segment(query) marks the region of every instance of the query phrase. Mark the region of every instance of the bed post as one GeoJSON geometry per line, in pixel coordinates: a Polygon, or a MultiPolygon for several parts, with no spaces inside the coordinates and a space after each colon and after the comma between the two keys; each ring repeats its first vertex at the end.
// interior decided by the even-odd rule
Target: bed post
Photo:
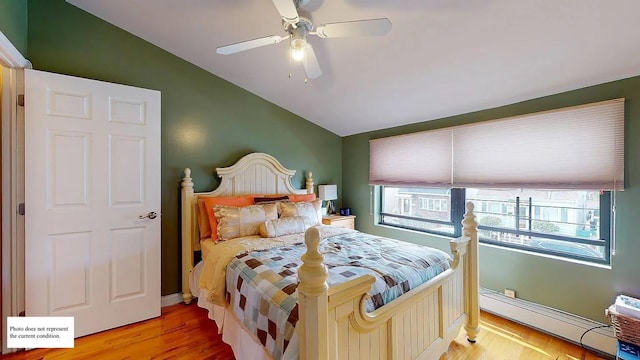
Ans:
{"type": "Polygon", "coordinates": [[[326,282],[327,270],[323,262],[323,256],[318,250],[320,236],[318,228],[312,227],[307,230],[305,234],[306,252],[301,258],[303,262],[298,272],[299,282],[298,289],[299,321],[298,332],[300,343],[300,360],[323,360],[328,358],[328,286],[326,282]]]}
{"type": "Polygon", "coordinates": [[[311,171],[310,170],[307,174],[306,181],[306,186],[307,194],[315,193],[314,192],[314,184],[313,175],[311,171]]]}
{"type": "Polygon", "coordinates": [[[193,205],[193,192],[194,194],[192,178],[190,177],[191,171],[188,167],[184,171],[184,176],[181,185],[181,217],[182,221],[181,226],[182,258],[182,297],[186,305],[191,303],[192,297],[189,285],[189,274],[193,267],[193,255],[192,232],[192,216],[196,215],[192,213],[193,205]]]}
{"type": "Polygon", "coordinates": [[[477,224],[473,211],[475,205],[471,202],[466,202],[466,212],[462,221],[463,227],[463,236],[469,238],[469,249],[465,257],[465,264],[464,269],[465,273],[465,299],[467,314],[467,320],[465,326],[468,341],[472,343],[476,343],[476,338],[479,332],[479,318],[480,314],[479,303],[479,279],[478,256],[478,243],[477,224]]]}

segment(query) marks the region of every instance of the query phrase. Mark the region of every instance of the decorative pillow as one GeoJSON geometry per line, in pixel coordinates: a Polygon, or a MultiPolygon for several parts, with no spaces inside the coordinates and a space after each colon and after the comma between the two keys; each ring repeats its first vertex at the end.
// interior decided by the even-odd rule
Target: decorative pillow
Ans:
{"type": "Polygon", "coordinates": [[[273,219],[277,219],[277,204],[264,204],[262,205],[254,205],[239,207],[215,205],[213,209],[218,222],[217,231],[219,240],[228,240],[234,238],[252,235],[260,235],[260,224],[273,219]]]}
{"type": "Polygon", "coordinates": [[[279,202],[280,201],[289,201],[289,196],[285,195],[281,196],[268,196],[264,197],[255,197],[254,200],[254,204],[275,203],[279,202]]]}
{"type": "Polygon", "coordinates": [[[315,193],[312,193],[308,194],[294,194],[288,195],[289,198],[291,202],[311,202],[315,200],[316,200],[316,195],[315,193]]]}
{"type": "Polygon", "coordinates": [[[234,206],[245,206],[252,205],[254,197],[258,196],[259,197],[264,196],[260,194],[261,195],[249,195],[230,197],[202,197],[205,203],[205,207],[207,212],[211,230],[211,237],[214,241],[218,239],[217,224],[217,220],[213,210],[213,206],[217,205],[234,206]]]}
{"type": "Polygon", "coordinates": [[[280,211],[280,217],[282,218],[298,216],[305,216],[309,218],[314,225],[322,223],[321,208],[321,199],[317,199],[311,202],[297,202],[287,203],[283,202],[279,203],[280,211]]]}
{"type": "Polygon", "coordinates": [[[211,227],[208,216],[204,199],[197,199],[198,213],[198,224],[199,228],[200,240],[206,239],[211,237],[211,227]]]}
{"type": "Polygon", "coordinates": [[[260,235],[263,237],[268,237],[270,238],[292,234],[303,233],[311,226],[316,225],[307,216],[295,216],[293,217],[280,218],[266,221],[260,224],[260,235]]]}

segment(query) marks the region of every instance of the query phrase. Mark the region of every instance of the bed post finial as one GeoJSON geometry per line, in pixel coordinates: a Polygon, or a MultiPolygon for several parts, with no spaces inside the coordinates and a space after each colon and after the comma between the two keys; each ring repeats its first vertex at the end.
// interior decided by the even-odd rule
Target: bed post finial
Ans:
{"type": "Polygon", "coordinates": [[[185,168],[184,172],[184,176],[181,183],[181,207],[182,217],[181,229],[182,259],[182,294],[183,300],[186,304],[190,304],[192,297],[189,285],[189,274],[193,267],[193,236],[192,232],[193,224],[190,222],[195,221],[193,211],[193,196],[194,192],[193,187],[194,185],[191,176],[191,172],[190,168],[185,168]]]}
{"type": "Polygon", "coordinates": [[[193,189],[193,184],[191,176],[191,172],[190,168],[185,168],[184,172],[184,176],[182,181],[181,184],[182,189],[193,189]]]}
{"type": "Polygon", "coordinates": [[[307,249],[306,253],[301,258],[303,262],[299,270],[299,279],[300,281],[299,290],[311,295],[317,295],[329,289],[326,283],[327,273],[327,269],[323,262],[323,255],[319,252],[318,248],[320,240],[319,230],[314,227],[307,229],[305,236],[305,242],[307,249]]]}
{"type": "Polygon", "coordinates": [[[314,183],[312,171],[308,171],[306,179],[306,189],[308,194],[314,193],[314,183]]]}
{"type": "Polygon", "coordinates": [[[320,360],[328,358],[328,286],[326,282],[327,274],[327,269],[323,262],[323,256],[318,250],[320,235],[318,228],[312,227],[305,232],[305,243],[307,247],[307,251],[302,257],[303,264],[299,267],[298,276],[299,280],[298,291],[299,320],[300,328],[298,332],[300,343],[300,360],[320,360]]]}
{"type": "Polygon", "coordinates": [[[474,208],[474,204],[470,201],[466,203],[466,212],[462,221],[463,229],[463,236],[470,238],[469,245],[469,252],[465,258],[466,261],[465,266],[466,277],[468,280],[467,290],[469,294],[465,296],[467,302],[468,312],[467,320],[465,327],[468,341],[474,343],[479,332],[479,319],[480,315],[479,306],[479,279],[478,256],[478,238],[476,217],[473,212],[474,208]]]}

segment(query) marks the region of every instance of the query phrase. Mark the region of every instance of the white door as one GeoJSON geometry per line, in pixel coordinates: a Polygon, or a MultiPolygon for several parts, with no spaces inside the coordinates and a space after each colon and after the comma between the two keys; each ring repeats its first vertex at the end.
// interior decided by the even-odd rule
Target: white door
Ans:
{"type": "Polygon", "coordinates": [[[75,337],[135,322],[160,315],[160,92],[26,69],[25,74],[25,304],[26,316],[75,316],[75,337]]]}

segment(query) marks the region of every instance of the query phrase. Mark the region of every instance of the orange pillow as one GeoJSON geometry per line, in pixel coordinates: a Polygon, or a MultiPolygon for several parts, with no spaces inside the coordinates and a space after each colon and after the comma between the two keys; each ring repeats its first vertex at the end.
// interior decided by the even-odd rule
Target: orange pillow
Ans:
{"type": "Polygon", "coordinates": [[[245,196],[225,197],[203,197],[211,229],[211,239],[215,241],[218,239],[217,232],[217,220],[214,213],[213,208],[214,205],[220,205],[241,207],[244,206],[253,205],[253,201],[254,197],[258,196],[259,197],[264,195],[243,195],[245,196]]]}
{"type": "Polygon", "coordinates": [[[208,212],[207,214],[205,203],[203,199],[197,199],[198,211],[198,221],[200,236],[200,240],[206,239],[211,237],[211,230],[210,223],[208,217],[208,212]]]}
{"type": "Polygon", "coordinates": [[[316,195],[315,193],[312,193],[308,194],[303,194],[299,195],[295,194],[289,194],[288,196],[290,201],[293,202],[310,202],[316,199],[316,195]]]}

